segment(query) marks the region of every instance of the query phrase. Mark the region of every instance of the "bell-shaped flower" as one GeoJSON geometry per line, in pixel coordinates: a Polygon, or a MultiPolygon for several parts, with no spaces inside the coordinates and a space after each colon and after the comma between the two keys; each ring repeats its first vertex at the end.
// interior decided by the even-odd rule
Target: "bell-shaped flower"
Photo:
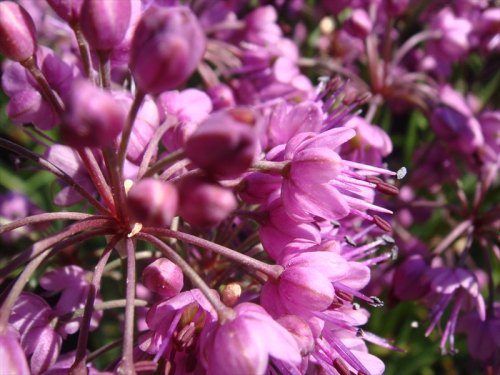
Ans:
{"type": "Polygon", "coordinates": [[[301,361],[301,355],[297,344],[292,334],[272,318],[261,306],[250,303],[241,303],[234,308],[235,317],[223,324],[214,323],[202,332],[201,345],[201,358],[208,373],[216,373],[221,375],[248,374],[263,375],[268,368],[270,359],[279,363],[294,367],[298,366],[301,361]]]}
{"type": "MultiPolygon", "coordinates": [[[[57,303],[53,309],[55,315],[61,317],[85,306],[86,301],[90,288],[90,280],[89,273],[78,266],[72,265],[56,269],[45,274],[40,279],[40,285],[46,290],[53,293],[60,293],[57,303]]],[[[66,334],[72,334],[76,332],[80,325],[81,318],[77,318],[60,323],[61,330],[66,334]]],[[[91,319],[90,326],[90,330],[96,329],[102,316],[102,311],[94,310],[91,319]]],[[[97,304],[101,299],[99,294],[96,298],[97,304]]]]}
{"type": "MultiPolygon", "coordinates": [[[[55,144],[48,148],[45,154],[46,159],[70,176],[86,190],[90,192],[94,191],[94,186],[88,174],[87,173],[79,156],[74,150],[67,146],[55,144]]],[[[82,200],[82,196],[70,186],[63,186],[60,192],[55,196],[54,201],[55,204],[63,206],[69,206],[82,200]]]]}
{"type": "Polygon", "coordinates": [[[259,236],[266,252],[275,260],[280,259],[282,251],[287,244],[297,239],[307,240],[313,243],[319,243],[321,239],[320,233],[318,227],[309,223],[300,223],[290,218],[286,209],[279,199],[275,199],[268,205],[267,214],[267,219],[263,220],[259,232],[259,236]]]}
{"type": "MultiPolygon", "coordinates": [[[[59,117],[39,89],[39,86],[29,72],[20,63],[7,62],[2,75],[2,86],[5,92],[10,98],[6,109],[8,117],[16,124],[31,123],[43,130],[47,130],[51,128],[59,122],[59,117]]],[[[61,60],[48,48],[41,47],[37,51],[37,61],[43,73],[51,87],[63,100],[68,97],[73,78],[73,71],[66,63],[61,60]]]]}
{"type": "MultiPolygon", "coordinates": [[[[157,303],[151,307],[147,314],[146,321],[150,330],[140,338],[139,343],[140,349],[154,355],[158,358],[162,356],[168,357],[169,354],[168,350],[177,335],[181,332],[189,332],[187,340],[184,344],[191,345],[197,342],[192,339],[194,333],[198,334],[205,325],[216,320],[217,316],[216,312],[203,294],[197,289],[193,289],[181,293],[170,299],[157,303]]],[[[217,295],[215,291],[213,295],[217,295]]]]}
{"type": "Polygon", "coordinates": [[[26,355],[30,357],[30,363],[31,373],[36,374],[42,373],[50,367],[56,360],[61,348],[62,342],[62,337],[60,333],[55,331],[51,323],[56,316],[45,300],[34,294],[25,292],[21,294],[13,308],[9,321],[10,324],[17,329],[20,334],[20,339],[21,345],[26,355]]]}
{"type": "Polygon", "coordinates": [[[315,252],[304,252],[284,260],[283,266],[284,270],[277,281],[268,281],[263,287],[261,298],[262,305],[274,316],[279,316],[283,311],[302,316],[309,316],[312,312],[325,310],[332,304],[335,294],[334,282],[346,278],[350,269],[348,262],[341,256],[331,252],[317,251],[315,252]]]}

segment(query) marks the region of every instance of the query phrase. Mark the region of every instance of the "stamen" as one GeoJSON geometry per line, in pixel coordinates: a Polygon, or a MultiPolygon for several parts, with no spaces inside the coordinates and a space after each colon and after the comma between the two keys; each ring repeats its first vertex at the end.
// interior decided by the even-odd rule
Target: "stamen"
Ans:
{"type": "Polygon", "coordinates": [[[397,171],[396,176],[398,180],[399,180],[403,179],[406,175],[407,174],[407,170],[406,167],[402,167],[397,171]]]}
{"type": "Polygon", "coordinates": [[[360,199],[355,198],[348,196],[344,196],[344,198],[348,201],[350,206],[352,205],[353,207],[358,208],[365,209],[369,209],[380,212],[389,214],[393,214],[393,212],[392,211],[382,207],[377,206],[360,199]]]}
{"type": "Polygon", "coordinates": [[[380,217],[376,215],[374,215],[373,218],[373,222],[381,229],[387,232],[392,232],[392,228],[390,224],[386,221],[380,217]]]}
{"type": "Polygon", "coordinates": [[[342,164],[348,166],[361,170],[375,172],[384,175],[392,175],[390,176],[396,175],[396,172],[391,171],[387,169],[380,168],[364,164],[346,160],[342,160],[342,164]]]}

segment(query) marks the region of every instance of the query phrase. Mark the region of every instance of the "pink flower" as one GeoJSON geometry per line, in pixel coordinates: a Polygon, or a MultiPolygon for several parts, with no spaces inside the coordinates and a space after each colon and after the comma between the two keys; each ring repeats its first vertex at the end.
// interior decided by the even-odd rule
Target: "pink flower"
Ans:
{"type": "Polygon", "coordinates": [[[201,344],[202,360],[208,373],[216,373],[221,375],[248,374],[263,375],[267,370],[270,357],[279,363],[294,367],[300,365],[301,357],[298,346],[293,336],[282,326],[268,315],[261,306],[250,303],[242,303],[234,308],[235,318],[222,324],[214,323],[203,332],[201,344]]]}
{"type": "Polygon", "coordinates": [[[391,175],[396,173],[366,165],[343,160],[336,151],[343,144],[355,136],[354,129],[345,128],[336,128],[317,135],[309,133],[301,133],[289,140],[284,152],[284,160],[291,160],[283,182],[281,196],[288,214],[292,219],[303,222],[314,221],[316,216],[329,220],[335,220],[343,218],[352,212],[368,220],[377,222],[376,218],[363,212],[368,209],[386,213],[393,213],[388,210],[372,204],[373,196],[373,190],[376,186],[363,177],[362,173],[381,173],[391,175]]]}

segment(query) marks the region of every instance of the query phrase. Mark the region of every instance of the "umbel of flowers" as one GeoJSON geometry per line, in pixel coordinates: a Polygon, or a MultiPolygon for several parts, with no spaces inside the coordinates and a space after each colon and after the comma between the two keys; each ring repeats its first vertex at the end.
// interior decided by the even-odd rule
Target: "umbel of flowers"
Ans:
{"type": "MultiPolygon", "coordinates": [[[[367,90],[356,89],[341,78],[323,78],[315,83],[301,73],[298,47],[283,34],[274,6],[249,7],[245,2],[193,2],[183,5],[175,1],[146,0],[0,1],[0,52],[7,58],[2,69],[2,88],[8,97],[7,116],[33,139],[37,152],[6,138],[0,138],[0,146],[27,166],[48,171],[59,181],[52,211],[43,212],[21,194],[11,193],[0,201],[2,242],[11,243],[28,235],[27,246],[1,265],[0,361],[9,374],[167,373],[179,374],[382,374],[385,363],[368,351],[366,341],[399,352],[389,341],[360,328],[368,322],[370,309],[384,305],[372,292],[376,270],[393,264],[397,251],[391,225],[392,206],[380,197],[399,195],[397,179],[403,178],[407,169],[391,170],[383,161],[393,150],[388,134],[371,122],[381,100],[404,99],[429,111],[437,137],[450,138],[448,147],[463,153],[485,178],[486,190],[492,183],[495,168],[494,145],[489,144],[475,115],[459,104],[442,106],[429,100],[436,89],[405,72],[398,82],[399,65],[414,42],[404,46],[378,71],[376,39],[380,31],[373,17],[359,5],[340,30],[354,40],[365,38],[371,85],[367,90]],[[115,328],[121,332],[117,341],[101,340],[101,347],[92,345],[92,336],[104,337],[105,320],[115,312],[115,328]],[[68,252],[85,260],[68,262],[60,260],[68,252]],[[366,103],[370,106],[364,119],[358,108],[366,103]],[[114,358],[108,353],[117,346],[119,350],[114,358]]],[[[465,319],[495,326],[493,301],[486,308],[476,276],[463,263],[453,268],[411,254],[391,272],[395,296],[435,301],[427,334],[435,329],[448,305],[452,306],[440,346],[452,341],[461,310],[471,311],[465,319]],[[404,275],[421,280],[417,291],[404,275]]],[[[466,48],[442,15],[430,24],[451,28],[425,34],[420,40],[431,40],[436,51],[443,42],[455,60],[462,59],[466,48]]],[[[395,17],[406,9],[387,0],[378,5],[379,18],[395,17]]],[[[474,215],[442,242],[452,242],[480,219],[474,215]]],[[[355,69],[346,58],[345,67],[359,84],[355,69]]],[[[494,112],[482,122],[496,121],[494,112]]],[[[323,10],[336,7],[325,0],[323,10]]]]}

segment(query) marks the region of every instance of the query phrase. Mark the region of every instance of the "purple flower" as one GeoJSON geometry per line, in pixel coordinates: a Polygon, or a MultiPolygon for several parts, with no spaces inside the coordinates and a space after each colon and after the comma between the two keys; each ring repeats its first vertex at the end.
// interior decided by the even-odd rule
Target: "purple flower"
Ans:
{"type": "Polygon", "coordinates": [[[20,339],[22,347],[26,355],[30,357],[30,366],[32,374],[38,374],[42,373],[50,367],[56,360],[59,354],[62,343],[62,335],[53,328],[53,322],[56,317],[49,305],[40,297],[34,294],[25,292],[18,299],[12,311],[9,321],[20,333],[20,339]]]}
{"type": "Polygon", "coordinates": [[[283,183],[281,195],[285,208],[292,219],[299,221],[314,221],[316,216],[329,220],[336,220],[346,217],[350,212],[359,215],[371,221],[376,220],[374,217],[362,212],[367,209],[388,213],[392,212],[369,203],[373,198],[373,191],[369,188],[374,186],[354,170],[351,170],[351,166],[368,171],[376,171],[390,175],[395,173],[344,160],[335,151],[343,144],[355,136],[354,130],[347,128],[336,128],[317,135],[309,133],[300,133],[289,141],[284,152],[284,159],[290,161],[283,183]]]}
{"type": "Polygon", "coordinates": [[[269,358],[292,368],[299,365],[301,361],[301,357],[298,346],[293,336],[283,327],[268,315],[261,306],[249,303],[241,303],[234,308],[235,317],[223,324],[214,323],[203,332],[201,347],[202,354],[201,358],[208,373],[217,373],[222,375],[241,374],[246,373],[250,374],[263,375],[268,368],[269,358]]]}
{"type": "Polygon", "coordinates": [[[2,364],[2,371],[14,375],[19,375],[28,374],[30,371],[22,348],[19,342],[19,333],[9,325],[6,330],[0,334],[0,360],[2,364]]]}
{"type": "MultiPolygon", "coordinates": [[[[36,214],[42,213],[42,211],[29,200],[24,194],[16,192],[10,192],[8,193],[0,194],[0,220],[2,221],[2,225],[12,221],[36,214]]],[[[21,237],[29,234],[29,230],[34,228],[32,226],[20,228],[15,231],[8,232],[1,235],[3,241],[8,242],[14,241],[21,237]]]]}
{"type": "MultiPolygon", "coordinates": [[[[7,108],[7,115],[16,123],[32,123],[38,127],[45,130],[52,128],[59,120],[58,116],[40,91],[37,84],[31,75],[18,63],[8,62],[5,67],[2,77],[2,86],[5,92],[10,98],[7,108]]],[[[37,52],[37,60],[40,67],[52,88],[63,98],[67,98],[73,77],[73,73],[70,67],[53,54],[51,50],[45,47],[40,47],[37,52]]]]}

